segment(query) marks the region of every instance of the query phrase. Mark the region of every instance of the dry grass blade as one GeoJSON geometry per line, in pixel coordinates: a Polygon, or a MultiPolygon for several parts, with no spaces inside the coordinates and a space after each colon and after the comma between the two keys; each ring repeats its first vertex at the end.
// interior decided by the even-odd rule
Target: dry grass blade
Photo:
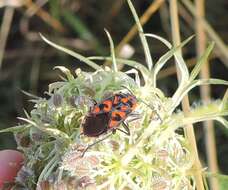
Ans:
{"type": "MultiPolygon", "coordinates": [[[[216,46],[217,47],[219,51],[217,52],[220,56],[220,57],[223,61],[224,65],[225,64],[227,68],[228,66],[228,50],[227,46],[216,32],[207,21],[207,20],[203,18],[199,18],[202,25],[204,29],[210,38],[211,39],[215,42],[216,46]]],[[[182,0],[182,2],[191,13],[193,16],[197,17],[196,13],[196,9],[192,3],[188,0],[182,0]]]]}
{"type": "Polygon", "coordinates": [[[4,13],[1,27],[0,36],[0,43],[1,41],[0,46],[0,68],[1,70],[3,58],[5,50],[6,43],[8,36],[11,25],[12,20],[13,18],[14,12],[14,8],[10,7],[6,7],[4,13]]]}
{"type": "MultiPolygon", "coordinates": [[[[195,159],[194,168],[195,166],[195,170],[194,177],[195,175],[196,185],[197,189],[202,190],[204,190],[203,178],[202,177],[201,170],[202,168],[199,159],[197,148],[194,131],[193,126],[194,125],[189,124],[186,128],[185,132],[186,136],[191,144],[191,148],[193,152],[195,159]]],[[[174,45],[179,44],[180,44],[180,35],[179,24],[177,6],[177,0],[171,0],[170,3],[170,13],[172,29],[172,34],[174,45]]],[[[185,98],[183,98],[182,105],[184,113],[190,112],[189,111],[190,109],[188,96],[185,96],[185,98]]],[[[180,74],[178,70],[177,72],[178,78],[180,78],[180,74]]]]}
{"type": "Polygon", "coordinates": [[[25,6],[29,9],[36,10],[35,12],[37,16],[38,16],[45,22],[56,30],[60,32],[65,32],[65,28],[63,26],[57,19],[53,18],[50,14],[34,3],[30,0],[27,0],[25,4],[25,6]]]}
{"type": "MultiPolygon", "coordinates": [[[[213,121],[209,120],[204,122],[203,122],[205,133],[206,138],[205,140],[209,169],[212,172],[217,173],[218,171],[217,155],[215,137],[214,130],[213,121]]],[[[205,31],[201,23],[201,19],[204,18],[205,12],[204,8],[205,4],[204,0],[195,0],[196,12],[196,23],[195,27],[197,35],[197,49],[197,56],[199,57],[202,55],[206,48],[206,42],[207,40],[205,31]]],[[[202,85],[204,86],[200,86],[200,88],[201,96],[205,103],[209,103],[211,100],[210,96],[211,92],[210,86],[208,85],[202,85]]],[[[209,64],[205,59],[206,63],[206,64],[202,65],[202,68],[200,72],[200,77],[203,79],[207,78],[206,79],[210,78],[210,71],[209,64]]],[[[219,186],[218,182],[216,178],[210,178],[210,185],[213,190],[218,190],[219,186]]],[[[210,52],[209,50],[208,55],[210,52]]]]}

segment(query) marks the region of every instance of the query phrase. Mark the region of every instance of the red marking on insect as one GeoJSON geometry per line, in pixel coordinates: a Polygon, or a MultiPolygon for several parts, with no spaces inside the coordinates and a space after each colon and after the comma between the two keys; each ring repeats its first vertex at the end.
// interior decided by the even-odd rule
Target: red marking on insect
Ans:
{"type": "Polygon", "coordinates": [[[120,92],[115,94],[110,97],[106,98],[99,103],[94,105],[94,107],[90,109],[89,113],[86,115],[84,120],[82,124],[83,133],[85,136],[92,137],[99,137],[99,136],[108,132],[112,132],[112,133],[99,140],[88,146],[85,150],[83,154],[88,150],[88,148],[107,138],[118,130],[128,135],[130,135],[130,131],[128,125],[125,121],[130,114],[134,111],[137,105],[138,101],[135,96],[129,93],[124,93],[120,92]],[[124,130],[119,127],[122,123],[123,124],[124,130]]]}
{"type": "Polygon", "coordinates": [[[129,135],[130,133],[128,127],[126,123],[123,123],[128,116],[134,111],[137,105],[137,100],[135,96],[129,93],[117,93],[112,96],[101,101],[101,103],[97,104],[93,107],[85,118],[85,119],[82,125],[83,129],[83,134],[87,136],[93,137],[97,137],[104,133],[105,133],[110,130],[114,130],[118,129],[119,131],[119,126],[122,122],[123,124],[125,129],[125,133],[129,135]]]}
{"type": "Polygon", "coordinates": [[[109,98],[104,100],[99,104],[94,105],[94,106],[91,111],[92,114],[98,114],[106,112],[110,112],[112,109],[113,102],[112,98],[109,98]]]}
{"type": "Polygon", "coordinates": [[[100,108],[97,106],[93,109],[93,113],[95,113],[95,114],[100,112],[100,108]]]}

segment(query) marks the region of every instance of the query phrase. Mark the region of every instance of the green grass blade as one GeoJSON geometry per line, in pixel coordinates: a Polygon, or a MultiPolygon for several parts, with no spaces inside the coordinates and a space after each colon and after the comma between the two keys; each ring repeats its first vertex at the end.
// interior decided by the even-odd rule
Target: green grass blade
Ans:
{"type": "Polygon", "coordinates": [[[192,71],[190,75],[190,81],[194,80],[199,73],[204,63],[206,63],[207,60],[214,46],[214,42],[211,42],[203,55],[202,55],[192,71]]]}
{"type": "Polygon", "coordinates": [[[53,42],[50,41],[41,34],[40,35],[41,37],[46,43],[55,48],[72,56],[87,64],[89,66],[96,70],[104,70],[101,67],[94,62],[79,54],[73,51],[58,45],[53,42]]]}
{"type": "Polygon", "coordinates": [[[95,47],[94,49],[97,53],[102,54],[106,51],[104,49],[102,46],[99,42],[99,41],[96,37],[90,30],[88,26],[73,12],[68,9],[69,10],[64,10],[62,11],[62,15],[66,22],[79,37],[79,38],[83,39],[87,41],[94,47],[95,47]]]}
{"type": "Polygon", "coordinates": [[[87,40],[94,40],[94,36],[93,35],[88,28],[78,16],[72,12],[68,10],[66,10],[62,12],[63,17],[67,24],[72,28],[74,32],[78,34],[80,38],[87,40]]]}
{"type": "Polygon", "coordinates": [[[141,42],[143,46],[144,51],[146,59],[146,62],[149,70],[151,70],[153,65],[152,56],[151,58],[150,50],[148,45],[147,40],[144,34],[143,29],[140,23],[138,16],[134,7],[131,1],[132,0],[127,0],[129,7],[135,20],[138,30],[141,42]]]}
{"type": "Polygon", "coordinates": [[[116,60],[115,54],[114,45],[113,41],[109,32],[105,29],[105,31],[109,40],[110,46],[111,57],[112,59],[113,70],[116,72],[118,71],[116,60]]]}
{"type": "Polygon", "coordinates": [[[52,16],[58,20],[60,20],[60,1],[53,0],[49,0],[49,3],[48,1],[50,8],[50,12],[52,16]]]}

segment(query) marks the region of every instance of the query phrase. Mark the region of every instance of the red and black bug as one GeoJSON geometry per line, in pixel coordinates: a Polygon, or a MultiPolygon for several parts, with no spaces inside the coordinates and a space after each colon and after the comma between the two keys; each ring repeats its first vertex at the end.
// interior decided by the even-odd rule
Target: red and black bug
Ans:
{"type": "MultiPolygon", "coordinates": [[[[137,106],[137,100],[135,96],[130,94],[131,93],[117,93],[110,97],[105,99],[98,104],[95,104],[94,106],[89,112],[84,121],[82,125],[83,129],[83,134],[90,137],[97,137],[106,132],[112,130],[121,130],[118,128],[120,124],[124,122],[127,117],[134,111],[136,106],[137,106]]],[[[129,129],[127,129],[126,124],[124,124],[125,132],[125,133],[129,135],[129,129]]]]}
{"type": "Polygon", "coordinates": [[[88,146],[84,152],[90,147],[99,142],[105,139],[118,130],[128,135],[130,135],[130,131],[128,126],[126,122],[125,121],[128,116],[132,114],[136,107],[138,102],[135,96],[129,93],[124,93],[120,92],[115,94],[114,95],[103,100],[99,104],[95,104],[93,107],[89,112],[85,118],[82,124],[83,132],[83,134],[89,137],[98,137],[103,134],[108,132],[112,132],[110,134],[88,146]],[[119,127],[122,123],[123,124],[124,130],[119,128],[119,127]]]}

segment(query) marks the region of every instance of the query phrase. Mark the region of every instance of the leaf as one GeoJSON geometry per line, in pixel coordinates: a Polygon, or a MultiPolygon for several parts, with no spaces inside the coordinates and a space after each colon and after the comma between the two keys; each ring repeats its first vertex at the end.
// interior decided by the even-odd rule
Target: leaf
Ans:
{"type": "Polygon", "coordinates": [[[26,130],[26,129],[31,127],[33,125],[19,125],[21,126],[17,126],[4,129],[0,130],[0,133],[4,133],[9,132],[15,133],[20,132],[26,130]]]}
{"type": "Polygon", "coordinates": [[[211,78],[209,79],[202,79],[194,80],[193,83],[194,81],[196,86],[203,85],[213,84],[214,85],[228,85],[228,81],[220,79],[211,78]]]}
{"type": "MultiPolygon", "coordinates": [[[[174,47],[171,49],[161,57],[160,58],[155,64],[155,65],[152,71],[153,73],[153,80],[155,84],[156,78],[156,77],[158,73],[165,64],[175,53],[176,52],[190,41],[193,37],[192,35],[191,37],[190,37],[185,40],[179,45],[176,47],[174,47]]],[[[182,75],[184,72],[186,76],[187,75],[184,67],[186,67],[185,63],[180,61],[179,64],[180,70],[182,71],[182,75]]]]}
{"type": "Polygon", "coordinates": [[[108,37],[110,45],[110,49],[112,60],[113,69],[116,73],[118,70],[116,60],[115,54],[114,45],[113,41],[109,32],[105,29],[105,31],[108,37]]]}
{"type": "MultiPolygon", "coordinates": [[[[132,67],[140,71],[141,72],[145,82],[148,82],[148,80],[151,74],[147,68],[145,66],[138,62],[132,60],[126,59],[116,58],[117,63],[124,64],[132,67]]],[[[111,57],[95,56],[91,57],[88,57],[88,59],[95,60],[106,60],[111,61],[111,57]]]]}
{"type": "Polygon", "coordinates": [[[228,89],[227,89],[223,98],[222,102],[221,103],[221,107],[220,105],[221,109],[226,109],[224,108],[228,107],[228,89]]]}
{"type": "Polygon", "coordinates": [[[131,69],[127,71],[124,73],[129,74],[134,74],[135,76],[135,81],[138,87],[140,87],[140,79],[138,71],[135,69],[131,69]]]}
{"type": "Polygon", "coordinates": [[[24,112],[26,117],[29,118],[30,118],[29,114],[24,108],[23,110],[24,112]]]}
{"type": "Polygon", "coordinates": [[[221,79],[217,79],[211,78],[209,79],[202,79],[194,80],[189,84],[184,87],[180,92],[179,90],[177,94],[176,92],[175,94],[172,98],[172,105],[170,107],[169,113],[172,113],[175,109],[180,103],[185,95],[191,90],[196,87],[202,85],[211,85],[209,84],[218,85],[228,85],[228,81],[223,80],[221,79]]]}
{"type": "Polygon", "coordinates": [[[21,92],[29,97],[33,98],[34,99],[38,99],[41,98],[37,96],[26,91],[22,90],[21,91],[21,92]]]}
{"type": "MultiPolygon", "coordinates": [[[[181,88],[188,79],[189,75],[188,69],[184,60],[182,56],[179,52],[180,51],[177,51],[172,54],[174,55],[177,65],[181,72],[180,73],[180,81],[179,88],[181,88]]],[[[154,34],[148,33],[150,34],[145,34],[145,36],[151,37],[156,39],[160,41],[164,44],[170,49],[172,48],[172,46],[170,42],[169,42],[165,39],[161,37],[154,34]]],[[[157,75],[156,73],[153,77],[154,82],[153,83],[155,88],[156,86],[156,79],[157,75]]]]}
{"type": "Polygon", "coordinates": [[[150,52],[146,37],[145,37],[142,26],[141,25],[141,24],[135,9],[131,1],[132,0],[127,0],[129,7],[135,20],[138,30],[141,42],[143,46],[144,51],[146,59],[146,62],[149,70],[151,70],[153,65],[153,63],[150,52]]]}
{"type": "Polygon", "coordinates": [[[52,83],[48,85],[49,87],[48,93],[50,94],[51,93],[55,90],[61,88],[64,84],[65,86],[66,82],[56,82],[52,83]]]}
{"type": "Polygon", "coordinates": [[[226,127],[228,130],[228,121],[222,117],[217,117],[216,120],[226,127]]]}
{"type": "Polygon", "coordinates": [[[37,184],[41,184],[39,183],[43,180],[47,180],[46,179],[50,174],[51,172],[57,164],[58,164],[59,160],[60,159],[58,154],[55,155],[55,156],[48,161],[40,174],[38,179],[37,184]]]}
{"type": "Polygon", "coordinates": [[[199,73],[204,63],[206,63],[207,60],[214,46],[214,42],[211,42],[206,50],[203,55],[202,55],[192,71],[190,75],[189,81],[190,79],[191,81],[194,80],[199,73]]]}
{"type": "Polygon", "coordinates": [[[93,62],[87,58],[73,51],[58,45],[53,42],[50,41],[46,38],[40,33],[41,38],[47,43],[51,46],[55,48],[72,56],[87,64],[89,66],[96,70],[103,70],[102,67],[101,67],[94,62],[93,62]]]}
{"type": "Polygon", "coordinates": [[[226,81],[221,79],[217,79],[211,78],[209,79],[203,79],[193,80],[185,89],[182,93],[182,96],[184,96],[192,89],[198,86],[203,85],[228,85],[228,81],[226,81]]]}
{"type": "Polygon", "coordinates": [[[151,37],[156,39],[160,41],[164,44],[170,49],[172,48],[172,44],[170,42],[163,38],[157,35],[150,33],[147,34],[146,32],[145,36],[147,37],[151,37]]]}
{"type": "Polygon", "coordinates": [[[70,81],[74,79],[73,75],[71,74],[70,70],[63,66],[55,66],[54,69],[58,69],[65,74],[68,80],[70,81]]]}
{"type": "MultiPolygon", "coordinates": [[[[164,125],[168,125],[167,132],[169,131],[173,131],[179,128],[187,125],[210,120],[217,120],[220,122],[222,121],[225,126],[227,123],[223,121],[221,120],[223,119],[218,119],[220,118],[228,116],[228,110],[220,110],[219,105],[220,107],[220,101],[213,101],[207,104],[201,105],[195,108],[190,110],[186,116],[183,112],[173,114],[171,120],[167,121],[165,121],[164,125]]],[[[163,135],[166,136],[166,134],[163,135]]]]}
{"type": "Polygon", "coordinates": [[[65,133],[57,129],[47,127],[41,126],[34,122],[28,119],[24,118],[21,118],[19,117],[17,118],[28,123],[42,131],[57,139],[62,139],[69,140],[69,136],[65,133]]]}

